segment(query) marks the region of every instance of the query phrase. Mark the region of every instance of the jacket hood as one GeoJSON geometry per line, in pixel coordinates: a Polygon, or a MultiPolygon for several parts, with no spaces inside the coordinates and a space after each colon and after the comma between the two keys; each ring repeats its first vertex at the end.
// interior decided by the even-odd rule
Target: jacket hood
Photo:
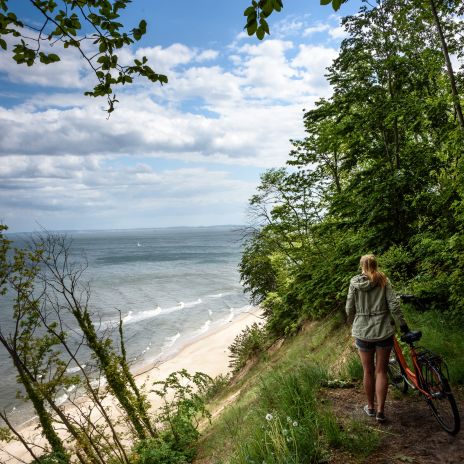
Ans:
{"type": "Polygon", "coordinates": [[[368,277],[363,274],[356,276],[352,278],[350,283],[358,290],[367,292],[368,291],[375,287],[376,285],[371,282],[368,278],[368,277]]]}

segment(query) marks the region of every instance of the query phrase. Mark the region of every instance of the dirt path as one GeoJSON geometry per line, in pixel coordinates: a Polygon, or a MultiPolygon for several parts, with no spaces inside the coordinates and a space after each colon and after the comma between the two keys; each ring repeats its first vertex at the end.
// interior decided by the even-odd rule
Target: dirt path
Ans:
{"type": "MultiPolygon", "coordinates": [[[[374,419],[366,416],[362,409],[366,402],[361,386],[348,389],[325,389],[323,395],[328,399],[341,423],[350,419],[358,420],[370,425],[380,431],[380,444],[376,451],[362,462],[369,464],[464,464],[464,431],[453,437],[442,430],[432,415],[426,403],[414,394],[402,396],[391,388],[387,399],[386,410],[388,421],[380,426],[374,419]]],[[[349,456],[339,456],[335,455],[330,464],[348,464],[361,462],[349,456]]],[[[464,395],[459,392],[458,406],[462,419],[464,414],[464,395]]]]}

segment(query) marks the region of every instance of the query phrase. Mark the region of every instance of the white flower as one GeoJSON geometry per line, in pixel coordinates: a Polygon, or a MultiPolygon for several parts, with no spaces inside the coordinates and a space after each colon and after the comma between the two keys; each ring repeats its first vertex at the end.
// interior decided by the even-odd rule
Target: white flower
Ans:
{"type": "Polygon", "coordinates": [[[271,421],[273,419],[273,415],[269,413],[265,416],[266,420],[271,421]]]}
{"type": "Polygon", "coordinates": [[[283,429],[282,431],[283,435],[287,435],[288,434],[288,430],[287,429],[283,429]]]}
{"type": "Polygon", "coordinates": [[[297,427],[298,426],[298,422],[296,421],[295,421],[292,423],[293,427],[297,427]]]}
{"type": "Polygon", "coordinates": [[[286,419],[288,421],[286,422],[290,422],[288,423],[292,422],[292,420],[288,415],[286,419]]]}

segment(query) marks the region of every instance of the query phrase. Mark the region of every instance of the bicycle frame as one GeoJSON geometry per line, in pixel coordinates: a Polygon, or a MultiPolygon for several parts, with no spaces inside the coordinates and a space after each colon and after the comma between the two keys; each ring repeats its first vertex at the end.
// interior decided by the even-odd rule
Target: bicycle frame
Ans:
{"type": "Polygon", "coordinates": [[[409,344],[411,357],[413,365],[414,371],[411,370],[408,365],[405,358],[401,347],[396,337],[394,335],[394,347],[393,347],[397,360],[401,367],[404,374],[412,388],[416,389],[428,399],[432,399],[432,395],[420,386],[424,383],[422,374],[417,358],[417,353],[415,348],[413,344],[409,344]]]}

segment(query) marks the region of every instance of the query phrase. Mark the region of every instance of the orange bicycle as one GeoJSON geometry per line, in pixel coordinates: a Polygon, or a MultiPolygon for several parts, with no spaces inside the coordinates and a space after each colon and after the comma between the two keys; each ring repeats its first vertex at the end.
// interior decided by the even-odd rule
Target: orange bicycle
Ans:
{"type": "MultiPolygon", "coordinates": [[[[447,366],[442,357],[424,348],[417,347],[413,344],[422,338],[421,331],[411,331],[401,336],[401,341],[408,344],[413,367],[412,371],[409,367],[398,340],[394,336],[394,347],[389,361],[388,374],[391,383],[405,394],[409,387],[419,392],[428,404],[434,416],[442,428],[451,435],[457,434],[460,429],[460,417],[456,402],[448,381],[449,375],[447,366]]],[[[411,295],[400,295],[402,300],[411,299],[411,295]]]]}

